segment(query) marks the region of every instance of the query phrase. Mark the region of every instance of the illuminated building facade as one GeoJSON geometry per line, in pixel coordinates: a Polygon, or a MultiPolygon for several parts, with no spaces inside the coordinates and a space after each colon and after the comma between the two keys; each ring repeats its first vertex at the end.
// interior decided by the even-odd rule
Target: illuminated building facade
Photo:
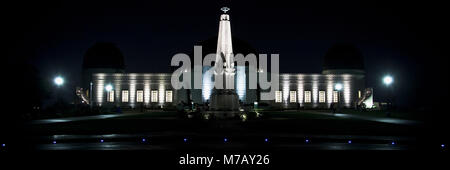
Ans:
{"type": "MultiPolygon", "coordinates": [[[[111,44],[96,45],[87,51],[83,65],[83,87],[90,98],[91,104],[104,107],[109,107],[113,106],[135,108],[139,107],[152,108],[162,108],[176,105],[181,102],[202,104],[209,102],[214,86],[207,71],[211,67],[203,66],[202,89],[188,89],[173,90],[171,83],[172,73],[124,73],[123,57],[118,48],[111,44]],[[115,57],[106,57],[111,55],[115,57]]],[[[363,97],[365,89],[365,75],[362,54],[353,46],[345,44],[338,44],[329,49],[325,56],[322,74],[303,74],[299,73],[279,74],[279,90],[275,92],[274,100],[265,101],[258,99],[262,90],[258,89],[249,89],[249,66],[236,66],[235,82],[235,90],[242,105],[252,105],[256,102],[263,103],[270,107],[289,109],[302,108],[329,108],[335,103],[344,107],[355,107],[363,97]],[[336,84],[342,84],[342,89],[338,91],[334,88],[336,84]]],[[[219,30],[218,38],[228,35],[228,40],[235,54],[239,53],[244,54],[257,53],[250,45],[236,38],[231,36],[231,30],[219,30]],[[221,36],[221,31],[228,34],[221,36]]],[[[199,44],[203,49],[202,54],[216,53],[218,37],[214,37],[199,44]]],[[[223,13],[221,20],[225,17],[229,25],[229,16],[223,13]]]]}

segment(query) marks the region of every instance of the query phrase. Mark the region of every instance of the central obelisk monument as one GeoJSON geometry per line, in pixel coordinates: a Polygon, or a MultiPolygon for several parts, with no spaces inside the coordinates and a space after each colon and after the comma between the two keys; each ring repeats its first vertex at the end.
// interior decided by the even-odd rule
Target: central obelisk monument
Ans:
{"type": "Polygon", "coordinates": [[[236,115],[239,111],[239,99],[234,87],[235,70],[233,56],[232,40],[230,22],[230,16],[225,13],[231,9],[224,7],[220,9],[224,12],[220,17],[220,20],[218,38],[216,55],[215,70],[214,74],[216,78],[214,83],[222,83],[222,88],[218,88],[216,85],[211,96],[211,103],[210,108],[214,113],[215,117],[232,117],[236,115]]]}

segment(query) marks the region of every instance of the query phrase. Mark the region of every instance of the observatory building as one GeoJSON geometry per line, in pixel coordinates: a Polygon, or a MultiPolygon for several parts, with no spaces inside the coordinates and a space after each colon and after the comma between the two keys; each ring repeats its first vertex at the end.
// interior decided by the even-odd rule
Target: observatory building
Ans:
{"type": "MultiPolygon", "coordinates": [[[[285,74],[279,74],[279,90],[275,91],[274,100],[260,100],[262,89],[249,89],[249,65],[234,67],[234,74],[235,92],[241,106],[252,106],[257,104],[268,107],[283,109],[314,108],[328,108],[337,103],[341,106],[351,108],[365,103],[367,107],[371,107],[371,103],[367,101],[372,92],[365,87],[365,74],[362,53],[355,47],[348,44],[336,44],[329,49],[324,57],[323,72],[314,74],[293,73],[285,74]]],[[[171,84],[172,73],[125,73],[125,66],[124,57],[119,49],[112,43],[98,43],[87,50],[83,62],[83,73],[82,84],[84,100],[88,103],[95,106],[108,107],[136,108],[140,107],[149,108],[162,108],[173,107],[180,103],[187,103],[204,104],[209,103],[214,92],[214,86],[207,71],[210,67],[203,65],[202,89],[174,89],[171,84]]],[[[224,52],[238,54],[259,54],[249,44],[231,35],[230,16],[225,12],[220,16],[219,32],[217,36],[196,44],[202,46],[202,54],[220,53],[224,52]]],[[[257,70],[257,74],[266,70],[257,70]]]]}

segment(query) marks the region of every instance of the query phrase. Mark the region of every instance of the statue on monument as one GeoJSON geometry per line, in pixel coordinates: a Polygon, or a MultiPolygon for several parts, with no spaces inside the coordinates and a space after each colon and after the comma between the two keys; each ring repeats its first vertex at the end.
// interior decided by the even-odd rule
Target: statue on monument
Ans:
{"type": "Polygon", "coordinates": [[[211,96],[211,106],[210,108],[213,114],[217,117],[233,117],[239,113],[239,99],[237,94],[234,88],[235,68],[234,68],[232,43],[231,30],[229,18],[228,14],[225,13],[231,9],[227,7],[220,8],[224,12],[221,16],[219,27],[218,43],[217,46],[215,76],[221,76],[223,81],[224,89],[220,89],[214,88],[213,92],[211,96]]]}

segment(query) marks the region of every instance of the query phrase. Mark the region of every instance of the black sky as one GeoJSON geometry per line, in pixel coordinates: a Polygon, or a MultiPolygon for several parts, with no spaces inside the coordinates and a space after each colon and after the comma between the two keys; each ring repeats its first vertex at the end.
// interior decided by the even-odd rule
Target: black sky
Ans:
{"type": "Polygon", "coordinates": [[[332,44],[339,42],[354,43],[364,54],[367,77],[367,86],[375,88],[375,95],[381,99],[386,92],[381,83],[382,74],[391,74],[395,76],[396,93],[403,103],[421,103],[424,97],[439,97],[448,102],[448,63],[446,59],[448,55],[449,40],[447,12],[444,4],[430,1],[422,2],[388,2],[372,1],[368,2],[350,1],[313,1],[290,2],[272,1],[268,2],[252,1],[129,1],[74,1],[52,2],[48,1],[30,2],[9,2],[4,4],[2,13],[5,32],[4,40],[7,44],[7,57],[16,60],[23,60],[35,66],[42,78],[50,80],[55,74],[63,74],[74,84],[79,83],[82,59],[86,50],[96,42],[108,41],[116,43],[125,56],[127,72],[168,72],[170,59],[174,54],[182,52],[189,53],[193,48],[194,43],[217,35],[220,10],[224,3],[231,8],[232,34],[248,42],[261,53],[280,53],[280,72],[299,73],[320,73],[323,55],[332,44]],[[439,94],[428,94],[428,89],[439,90],[439,94]]]}

